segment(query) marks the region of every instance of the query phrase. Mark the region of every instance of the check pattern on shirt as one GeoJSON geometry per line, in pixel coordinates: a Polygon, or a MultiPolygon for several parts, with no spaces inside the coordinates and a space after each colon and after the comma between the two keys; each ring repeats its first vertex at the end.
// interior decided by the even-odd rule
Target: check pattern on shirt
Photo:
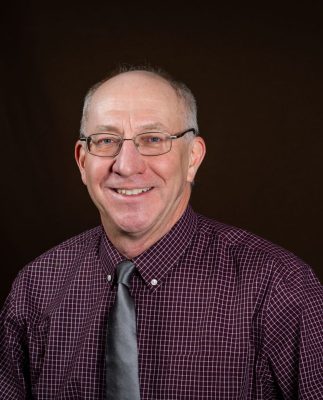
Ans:
{"type": "MultiPolygon", "coordinates": [[[[183,216],[166,236],[144,253],[133,259],[137,269],[132,281],[131,293],[135,301],[137,313],[141,395],[142,400],[171,400],[298,399],[309,400],[322,399],[323,388],[322,375],[322,288],[309,267],[290,253],[245,231],[222,224],[195,214],[189,206],[183,216]]],[[[15,282],[1,314],[0,353],[0,399],[11,400],[29,399],[45,400],[104,399],[105,387],[104,353],[107,316],[115,297],[114,267],[124,259],[112,245],[100,226],[71,239],[42,255],[21,271],[15,282]]]]}

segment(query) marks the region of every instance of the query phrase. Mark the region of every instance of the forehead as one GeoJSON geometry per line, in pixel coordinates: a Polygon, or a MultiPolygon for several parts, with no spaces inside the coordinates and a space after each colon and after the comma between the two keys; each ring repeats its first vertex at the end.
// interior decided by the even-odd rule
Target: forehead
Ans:
{"type": "Polygon", "coordinates": [[[163,124],[166,128],[175,129],[182,125],[185,117],[185,108],[182,100],[177,94],[171,85],[165,80],[152,73],[146,72],[133,71],[121,74],[109,80],[101,85],[94,93],[90,102],[88,110],[88,125],[92,125],[96,123],[105,124],[123,124],[127,122],[132,125],[141,124],[163,124]]]}

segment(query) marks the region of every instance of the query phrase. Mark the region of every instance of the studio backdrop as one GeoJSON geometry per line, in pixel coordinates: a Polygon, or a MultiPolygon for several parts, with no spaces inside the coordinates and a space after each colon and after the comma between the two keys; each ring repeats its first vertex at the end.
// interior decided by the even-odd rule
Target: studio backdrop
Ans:
{"type": "Polygon", "coordinates": [[[290,250],[309,263],[321,278],[323,261],[322,248],[322,163],[323,140],[322,95],[323,91],[322,20],[322,4],[301,6],[293,4],[276,7],[239,5],[204,7],[200,5],[134,2],[128,5],[120,2],[85,3],[55,2],[51,5],[32,0],[28,2],[6,2],[1,15],[2,56],[1,61],[1,186],[2,234],[1,303],[8,293],[14,277],[24,265],[54,245],[99,223],[98,214],[81,182],[74,158],[74,144],[78,137],[83,97],[88,88],[120,64],[149,64],[163,68],[189,86],[197,98],[200,133],[207,143],[207,156],[198,174],[192,194],[192,205],[196,211],[226,223],[247,229],[290,250]]]}

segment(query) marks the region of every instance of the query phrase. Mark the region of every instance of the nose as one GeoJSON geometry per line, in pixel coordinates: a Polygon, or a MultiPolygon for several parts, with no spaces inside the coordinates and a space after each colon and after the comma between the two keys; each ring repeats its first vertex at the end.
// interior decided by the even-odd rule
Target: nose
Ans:
{"type": "Polygon", "coordinates": [[[138,174],[142,174],[146,169],[146,165],[145,161],[137,149],[135,144],[132,140],[126,139],[123,143],[120,151],[116,157],[115,156],[115,161],[112,166],[112,171],[122,176],[127,177],[138,174]]]}

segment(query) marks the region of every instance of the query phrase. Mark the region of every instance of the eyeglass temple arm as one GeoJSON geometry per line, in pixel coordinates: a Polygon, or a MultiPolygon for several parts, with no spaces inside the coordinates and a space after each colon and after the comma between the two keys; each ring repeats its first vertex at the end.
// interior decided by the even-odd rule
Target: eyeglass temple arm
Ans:
{"type": "Polygon", "coordinates": [[[173,139],[177,139],[183,137],[186,133],[191,132],[193,132],[194,135],[198,134],[197,133],[195,129],[193,128],[191,128],[179,134],[175,135],[171,135],[170,138],[173,139]]]}

